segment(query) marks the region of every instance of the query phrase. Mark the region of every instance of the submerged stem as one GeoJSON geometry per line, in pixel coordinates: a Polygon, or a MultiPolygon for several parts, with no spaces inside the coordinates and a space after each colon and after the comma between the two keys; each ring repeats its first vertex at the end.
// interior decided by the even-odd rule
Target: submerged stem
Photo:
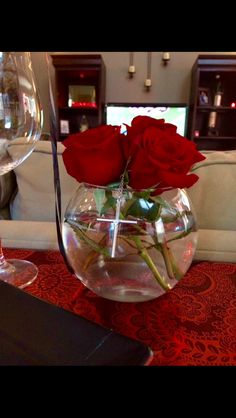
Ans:
{"type": "MultiPolygon", "coordinates": [[[[92,249],[89,253],[85,260],[85,262],[83,266],[83,270],[86,271],[90,265],[94,263],[97,259],[98,258],[100,253],[96,250],[92,249]]],[[[105,234],[98,243],[99,247],[105,244],[107,239],[107,235],[105,234]]]]}
{"type": "Polygon", "coordinates": [[[167,272],[168,276],[172,279],[176,278],[175,277],[171,261],[170,256],[170,252],[168,247],[167,246],[166,241],[165,243],[161,245],[161,252],[163,256],[167,272]]]}
{"type": "Polygon", "coordinates": [[[102,254],[107,257],[110,255],[108,249],[101,246],[94,241],[85,234],[79,227],[79,225],[75,222],[71,220],[66,219],[65,222],[67,222],[78,236],[80,238],[95,251],[102,254]]]}
{"type": "Polygon", "coordinates": [[[170,248],[168,247],[167,242],[163,242],[165,243],[161,244],[161,252],[163,256],[165,263],[166,268],[168,275],[171,279],[176,279],[178,280],[182,278],[184,274],[178,266],[170,248]]]}
{"type": "Polygon", "coordinates": [[[147,251],[142,245],[142,243],[139,237],[137,236],[133,236],[132,238],[136,244],[140,255],[146,263],[152,272],[155,278],[161,287],[166,291],[170,289],[171,288],[169,284],[167,283],[166,282],[164,277],[160,275],[160,274],[147,251]]]}

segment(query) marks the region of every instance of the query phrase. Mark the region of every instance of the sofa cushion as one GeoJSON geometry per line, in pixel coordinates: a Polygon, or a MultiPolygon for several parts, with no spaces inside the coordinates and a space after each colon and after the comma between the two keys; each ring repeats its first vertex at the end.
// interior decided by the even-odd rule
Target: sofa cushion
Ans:
{"type": "Polygon", "coordinates": [[[236,231],[236,151],[205,151],[206,160],[196,164],[194,172],[199,176],[199,180],[190,188],[187,191],[195,209],[199,229],[216,230],[222,230],[236,231]]]}
{"type": "Polygon", "coordinates": [[[34,249],[38,249],[59,250],[56,227],[56,223],[54,222],[31,221],[1,220],[1,238],[3,247],[15,248],[34,249]]]}
{"type": "MultiPolygon", "coordinates": [[[[59,249],[55,222],[18,221],[10,220],[12,221],[2,220],[1,223],[1,233],[2,243],[4,247],[14,248],[37,249],[48,249],[57,250],[59,249]]],[[[200,229],[199,231],[197,247],[194,259],[199,260],[234,262],[236,261],[236,231],[226,231],[206,230],[200,229]]]]}
{"type": "Polygon", "coordinates": [[[198,240],[196,252],[194,258],[196,260],[220,261],[221,262],[236,262],[236,231],[221,230],[198,229],[198,240]]]}
{"type": "MultiPolygon", "coordinates": [[[[54,187],[53,164],[52,150],[50,141],[38,141],[32,154],[21,164],[14,170],[16,175],[18,190],[16,195],[12,201],[10,207],[11,216],[14,220],[37,221],[55,221],[55,198],[54,187]]],[[[64,214],[65,209],[76,188],[78,187],[78,182],[70,176],[66,172],[62,158],[62,154],[64,150],[64,146],[59,141],[58,146],[58,160],[61,186],[62,206],[62,213],[64,214]]]]}

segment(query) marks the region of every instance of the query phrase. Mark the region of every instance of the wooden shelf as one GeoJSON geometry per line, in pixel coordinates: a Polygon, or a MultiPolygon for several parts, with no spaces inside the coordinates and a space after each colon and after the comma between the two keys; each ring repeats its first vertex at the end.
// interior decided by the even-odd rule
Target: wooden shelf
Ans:
{"type": "Polygon", "coordinates": [[[82,116],[86,115],[90,129],[104,123],[106,71],[104,62],[101,55],[97,54],[82,55],[78,54],[52,55],[52,59],[55,70],[58,116],[59,120],[59,133],[60,131],[60,121],[67,121],[70,133],[67,135],[60,133],[60,141],[70,134],[77,133],[80,131],[80,124],[82,116]],[[68,107],[69,100],[78,103],[96,103],[96,107],[82,106],[68,107]]]}
{"type": "Polygon", "coordinates": [[[234,108],[230,106],[208,106],[200,105],[196,107],[197,111],[214,111],[218,112],[223,111],[221,112],[228,111],[236,111],[236,107],[234,108]]]}
{"type": "Polygon", "coordinates": [[[86,107],[82,107],[82,106],[80,107],[61,107],[57,108],[61,111],[70,112],[78,112],[87,113],[85,112],[92,113],[97,113],[99,109],[96,107],[97,108],[90,107],[92,108],[86,107]]]}
{"type": "Polygon", "coordinates": [[[210,140],[209,137],[199,137],[200,139],[199,141],[198,138],[194,138],[194,140],[193,142],[195,143],[198,150],[214,150],[218,151],[233,150],[235,149],[235,139],[234,139],[231,141],[225,141],[217,139],[217,137],[212,137],[210,140]]]}
{"type": "Polygon", "coordinates": [[[236,55],[230,55],[199,55],[192,68],[190,97],[189,102],[189,111],[187,137],[188,138],[198,144],[198,149],[226,149],[236,149],[236,107],[231,107],[230,104],[236,102],[236,55]],[[214,106],[215,96],[217,85],[219,78],[223,87],[220,106],[214,106]],[[208,98],[208,104],[200,104],[199,101],[201,91],[205,91],[208,98]],[[208,135],[209,127],[215,122],[214,128],[218,132],[218,136],[208,135]],[[212,113],[215,113],[216,118],[213,117],[212,113]],[[200,134],[197,137],[196,133],[200,134]]]}
{"type": "Polygon", "coordinates": [[[222,136],[196,136],[194,137],[194,141],[197,140],[211,140],[211,139],[223,141],[222,140],[230,141],[231,140],[236,141],[236,137],[234,137],[228,136],[230,137],[222,136]]]}

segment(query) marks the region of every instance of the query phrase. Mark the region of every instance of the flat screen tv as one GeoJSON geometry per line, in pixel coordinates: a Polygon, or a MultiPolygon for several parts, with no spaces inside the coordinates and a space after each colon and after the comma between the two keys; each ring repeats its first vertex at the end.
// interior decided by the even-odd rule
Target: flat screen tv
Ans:
{"type": "MultiPolygon", "coordinates": [[[[187,130],[188,104],[162,103],[107,103],[105,107],[105,118],[106,124],[111,125],[121,125],[125,123],[131,126],[131,122],[134,117],[140,115],[144,115],[152,117],[158,119],[164,119],[165,121],[174,125],[177,127],[177,131],[180,135],[185,136],[187,130]]],[[[126,131],[125,130],[125,126],[122,127],[122,132],[126,131]]]]}

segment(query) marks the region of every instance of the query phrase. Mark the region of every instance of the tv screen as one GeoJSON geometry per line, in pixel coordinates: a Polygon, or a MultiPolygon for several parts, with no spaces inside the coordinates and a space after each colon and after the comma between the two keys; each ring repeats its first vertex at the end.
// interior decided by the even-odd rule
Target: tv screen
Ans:
{"type": "MultiPolygon", "coordinates": [[[[142,103],[139,104],[135,103],[107,103],[105,107],[105,116],[106,124],[111,125],[121,125],[125,123],[131,126],[131,121],[135,116],[142,115],[149,116],[158,119],[164,119],[165,121],[174,125],[177,127],[177,131],[180,135],[184,136],[186,135],[187,125],[188,108],[187,104],[180,104],[164,103],[158,104],[150,103],[152,104],[142,103]]],[[[121,128],[123,133],[126,129],[125,126],[121,128]]]]}

